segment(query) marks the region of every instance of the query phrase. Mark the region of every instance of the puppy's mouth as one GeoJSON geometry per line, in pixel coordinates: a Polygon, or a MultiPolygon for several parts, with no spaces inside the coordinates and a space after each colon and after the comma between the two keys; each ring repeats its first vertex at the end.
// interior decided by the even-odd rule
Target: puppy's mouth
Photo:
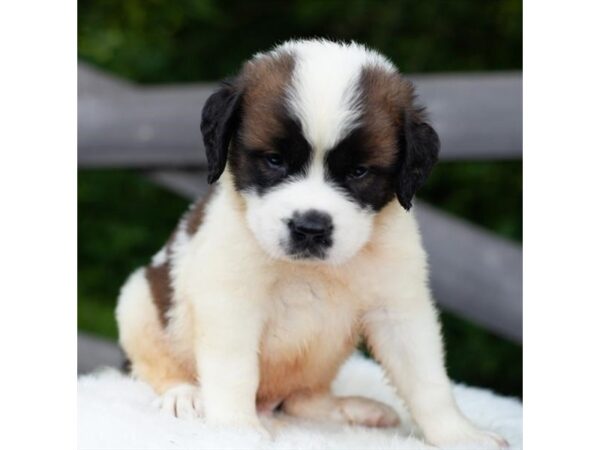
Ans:
{"type": "Polygon", "coordinates": [[[289,257],[294,260],[320,260],[322,261],[327,259],[327,250],[322,247],[309,247],[309,248],[290,250],[286,252],[289,257]]]}
{"type": "Polygon", "coordinates": [[[329,250],[332,244],[330,240],[321,242],[309,241],[304,241],[288,237],[279,241],[279,246],[281,250],[283,250],[284,259],[301,262],[301,261],[312,262],[325,261],[328,257],[329,250]]]}

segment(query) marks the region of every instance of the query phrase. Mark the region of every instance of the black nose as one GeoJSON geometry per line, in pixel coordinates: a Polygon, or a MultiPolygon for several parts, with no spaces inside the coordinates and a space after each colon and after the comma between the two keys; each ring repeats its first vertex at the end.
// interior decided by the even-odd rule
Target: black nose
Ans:
{"type": "Polygon", "coordinates": [[[288,225],[293,239],[296,243],[315,244],[327,246],[331,245],[331,237],[333,228],[332,219],[329,214],[315,210],[310,210],[303,213],[295,213],[292,219],[289,220],[288,225]]]}

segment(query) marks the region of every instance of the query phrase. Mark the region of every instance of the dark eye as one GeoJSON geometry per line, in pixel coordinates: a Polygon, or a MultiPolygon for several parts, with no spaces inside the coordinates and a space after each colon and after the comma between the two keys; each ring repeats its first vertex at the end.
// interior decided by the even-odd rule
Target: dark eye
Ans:
{"type": "Polygon", "coordinates": [[[368,169],[366,167],[362,166],[358,166],[353,169],[352,169],[348,175],[349,178],[356,179],[362,178],[364,176],[368,173],[368,169]]]}
{"type": "Polygon", "coordinates": [[[265,156],[265,158],[267,162],[270,166],[274,168],[278,168],[282,167],[284,163],[282,158],[281,155],[274,153],[265,156]]]}

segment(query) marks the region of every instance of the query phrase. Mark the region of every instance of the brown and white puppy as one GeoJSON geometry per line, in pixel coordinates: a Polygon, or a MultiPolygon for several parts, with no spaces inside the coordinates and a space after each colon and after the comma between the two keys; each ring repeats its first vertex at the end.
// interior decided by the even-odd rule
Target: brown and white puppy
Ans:
{"type": "Polygon", "coordinates": [[[133,273],[122,289],[117,308],[120,342],[131,362],[134,375],[151,384],[160,395],[162,408],[182,417],[204,416],[212,423],[261,428],[256,411],[280,406],[286,413],[302,417],[374,426],[394,426],[399,421],[394,411],[385,405],[361,397],[333,397],[329,384],[362,335],[406,403],[428,442],[437,445],[470,443],[495,447],[507,445],[501,437],[474,428],[457,409],[445,369],[440,330],[427,282],[427,264],[415,219],[409,210],[416,190],[423,184],[438,157],[439,137],[425,119],[423,109],[414,104],[414,88],[385,57],[360,45],[313,40],[291,41],[251,59],[232,82],[226,83],[208,99],[203,111],[201,128],[206,149],[210,183],[217,183],[208,199],[192,206],[166,245],[147,266],[133,273]]]}

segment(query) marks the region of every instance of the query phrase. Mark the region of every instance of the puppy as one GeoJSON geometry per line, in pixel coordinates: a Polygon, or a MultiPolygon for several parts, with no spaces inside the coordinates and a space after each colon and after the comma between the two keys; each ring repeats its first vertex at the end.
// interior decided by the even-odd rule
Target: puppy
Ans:
{"type": "Polygon", "coordinates": [[[429,290],[426,258],[411,207],[413,196],[429,174],[438,156],[439,136],[426,121],[424,109],[415,105],[414,88],[385,57],[358,44],[341,44],[323,40],[290,41],[248,61],[235,79],[223,84],[205,103],[201,124],[208,165],[209,183],[216,183],[208,198],[191,206],[168,241],[147,266],[134,272],[122,288],[116,311],[121,344],[131,362],[132,374],[149,383],[161,396],[161,408],[181,417],[204,416],[209,423],[247,426],[262,431],[256,412],[278,408],[293,416],[371,426],[394,426],[399,422],[395,412],[385,405],[365,398],[332,396],[329,384],[362,335],[412,413],[426,440],[433,445],[472,444],[496,447],[507,445],[500,436],[476,429],[457,408],[446,372],[439,324],[429,290]]]}

